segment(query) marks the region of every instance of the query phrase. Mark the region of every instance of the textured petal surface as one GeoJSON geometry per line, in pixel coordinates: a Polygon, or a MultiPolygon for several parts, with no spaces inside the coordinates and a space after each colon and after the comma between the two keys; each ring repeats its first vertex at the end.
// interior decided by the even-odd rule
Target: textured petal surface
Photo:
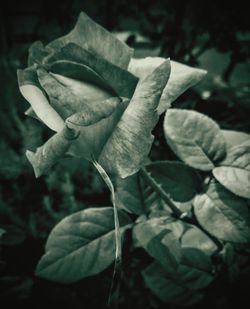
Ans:
{"type": "Polygon", "coordinates": [[[151,132],[158,120],[158,115],[156,112],[162,92],[168,80],[170,72],[170,64],[168,59],[162,65],[157,68],[149,75],[138,83],[137,87],[129,105],[123,114],[118,124],[104,147],[98,162],[108,171],[113,174],[119,175],[120,177],[124,178],[138,171],[142,165],[146,162],[153,140],[151,132]]]}
{"type": "Polygon", "coordinates": [[[48,46],[55,49],[59,49],[69,43],[74,43],[89,51],[93,52],[114,64],[122,68],[126,69],[133,53],[133,50],[101,26],[96,23],[89,17],[85,13],[81,12],[74,28],[70,33],[50,43],[48,46]]]}
{"type": "MultiPolygon", "coordinates": [[[[179,63],[175,61],[171,61],[171,72],[168,83],[164,89],[159,106],[157,110],[159,114],[163,113],[167,108],[171,106],[171,103],[175,100],[184,92],[189,88],[193,86],[199,82],[206,74],[205,70],[195,68],[179,63]]],[[[136,76],[140,78],[143,78],[149,74],[151,74],[154,69],[163,63],[167,59],[159,57],[148,57],[141,59],[136,59],[132,58],[130,62],[128,70],[136,76]]]]}

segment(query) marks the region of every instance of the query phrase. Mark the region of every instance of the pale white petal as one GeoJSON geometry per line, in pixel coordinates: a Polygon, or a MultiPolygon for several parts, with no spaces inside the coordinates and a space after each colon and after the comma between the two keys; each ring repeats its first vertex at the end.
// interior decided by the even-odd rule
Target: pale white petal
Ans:
{"type": "Polygon", "coordinates": [[[148,57],[140,59],[133,58],[131,59],[129,64],[128,71],[140,78],[144,78],[145,77],[153,72],[155,68],[162,64],[166,59],[161,57],[148,57]]]}
{"type": "Polygon", "coordinates": [[[189,88],[195,85],[206,75],[207,71],[201,69],[195,68],[179,63],[180,62],[171,61],[171,72],[169,80],[164,90],[157,110],[159,114],[163,113],[166,109],[170,107],[172,102],[174,101],[183,93],[189,88]]]}
{"type": "MultiPolygon", "coordinates": [[[[166,86],[164,89],[157,111],[160,114],[167,110],[166,109],[170,107],[172,102],[175,100],[184,92],[189,88],[193,86],[201,80],[205,76],[206,72],[205,70],[194,68],[187,65],[182,64],[175,61],[171,61],[171,72],[170,77],[166,86]]],[[[154,69],[163,63],[167,59],[160,57],[145,57],[147,58],[138,59],[132,58],[129,64],[128,70],[135,75],[141,79],[150,74],[151,74],[154,69]]]]}
{"type": "Polygon", "coordinates": [[[27,85],[20,86],[20,90],[25,99],[30,103],[34,111],[39,118],[51,129],[57,132],[62,130],[64,126],[64,122],[63,120],[60,116],[52,107],[43,93],[39,88],[35,86],[30,84],[25,84],[27,85]]]}

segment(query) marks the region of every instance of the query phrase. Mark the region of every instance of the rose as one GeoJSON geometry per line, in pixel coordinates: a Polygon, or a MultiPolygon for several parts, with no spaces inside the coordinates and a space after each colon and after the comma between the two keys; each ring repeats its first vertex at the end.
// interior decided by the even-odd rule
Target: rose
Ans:
{"type": "Polygon", "coordinates": [[[45,172],[62,156],[66,154],[83,157],[90,160],[98,160],[108,170],[123,177],[127,176],[137,171],[143,163],[149,152],[152,142],[151,132],[159,117],[182,92],[199,81],[205,74],[204,70],[196,69],[171,61],[171,76],[170,72],[170,61],[163,58],[132,59],[133,50],[99,25],[95,24],[86,14],[81,13],[74,29],[67,35],[57,39],[44,47],[41,42],[34,43],[29,50],[28,68],[18,71],[18,79],[21,93],[32,106],[25,114],[35,116],[57,133],[35,153],[28,151],[27,156],[33,166],[37,176],[45,172]]]}

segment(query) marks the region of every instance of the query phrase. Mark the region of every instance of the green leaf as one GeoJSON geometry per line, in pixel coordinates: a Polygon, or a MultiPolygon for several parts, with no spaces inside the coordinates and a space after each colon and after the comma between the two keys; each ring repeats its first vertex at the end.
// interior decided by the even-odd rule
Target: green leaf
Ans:
{"type": "MultiPolygon", "coordinates": [[[[158,217],[164,215],[171,214],[171,212],[159,193],[149,184],[147,183],[140,172],[125,178],[116,177],[116,199],[118,206],[127,211],[138,215],[148,213],[150,217],[158,217]]],[[[193,170],[180,162],[166,161],[157,161],[159,162],[152,163],[146,166],[146,171],[149,177],[153,179],[158,187],[163,190],[167,190],[169,185],[171,185],[169,191],[165,191],[165,194],[174,192],[173,193],[177,200],[183,199],[185,197],[190,198],[190,186],[183,183],[182,189],[183,188],[188,191],[187,193],[171,186],[176,182],[175,184],[178,188],[179,182],[183,181],[182,177],[177,176],[171,175],[176,179],[165,187],[166,178],[168,181],[167,175],[160,175],[161,162],[165,167],[165,162],[168,170],[168,162],[170,165],[170,170],[176,166],[182,171],[184,176],[191,177],[185,180],[195,182],[196,175],[192,174],[193,170]],[[156,173],[150,173],[151,168],[156,173]],[[184,173],[182,169],[182,165],[184,168],[184,173]],[[187,186],[187,188],[183,187],[187,186]]],[[[181,202],[176,204],[181,210],[186,211],[183,207],[191,207],[191,202],[189,201],[187,206],[186,204],[181,202]]]]}
{"type": "Polygon", "coordinates": [[[164,122],[164,131],[167,142],[176,155],[187,164],[197,169],[204,171],[209,171],[213,169],[215,163],[223,159],[226,153],[226,147],[224,138],[218,125],[213,120],[206,116],[195,111],[175,109],[171,109],[167,111],[164,122]]]}
{"type": "MultiPolygon", "coordinates": [[[[171,103],[175,100],[184,92],[189,88],[193,86],[199,82],[206,74],[205,70],[194,68],[171,60],[171,72],[169,80],[165,88],[164,88],[160,103],[157,109],[158,113],[160,114],[167,110],[171,105],[171,103]]],[[[144,78],[148,75],[151,74],[154,69],[163,63],[166,59],[158,57],[148,57],[141,59],[131,59],[128,70],[136,76],[140,78],[144,78]]]]}
{"type": "MultiPolygon", "coordinates": [[[[37,265],[36,274],[39,276],[56,282],[69,283],[75,282],[83,278],[94,275],[102,271],[110,265],[115,260],[115,234],[113,210],[112,207],[107,207],[103,208],[90,208],[76,213],[65,218],[55,226],[48,239],[46,246],[46,251],[37,265]]],[[[123,234],[130,226],[131,221],[125,213],[119,212],[120,229],[123,234]]]]}
{"type": "Polygon", "coordinates": [[[66,125],[63,130],[59,132],[54,135],[43,145],[37,148],[35,153],[31,151],[27,150],[26,155],[28,159],[34,168],[35,176],[38,177],[45,173],[60,159],[64,156],[69,149],[74,139],[76,139],[79,133],[73,129],[69,128],[66,125]]]}
{"type": "Polygon", "coordinates": [[[165,221],[161,218],[155,218],[136,224],[133,229],[133,234],[134,240],[142,246],[146,250],[148,254],[155,258],[168,272],[172,272],[177,269],[181,258],[181,248],[179,242],[177,238],[169,228],[165,221]]]}
{"type": "Polygon", "coordinates": [[[227,166],[236,167],[250,171],[250,145],[249,145],[245,143],[244,144],[237,146],[233,147],[228,153],[226,158],[220,164],[220,166],[227,166]]]}
{"type": "Polygon", "coordinates": [[[204,234],[201,230],[194,226],[180,221],[172,221],[165,223],[166,227],[172,232],[176,239],[180,242],[181,248],[181,257],[177,270],[173,272],[168,271],[165,267],[169,274],[168,276],[181,284],[182,285],[186,285],[190,289],[194,290],[203,288],[209,284],[214,280],[214,276],[212,274],[212,269],[211,256],[217,249],[217,247],[210,238],[204,234]],[[191,240],[187,238],[187,234],[190,230],[194,230],[197,232],[192,234],[193,238],[191,240]],[[202,244],[198,243],[203,240],[202,244]]]}
{"type": "Polygon", "coordinates": [[[170,72],[170,65],[169,61],[166,61],[154,71],[144,79],[139,82],[130,103],[121,118],[105,146],[98,160],[101,165],[109,172],[124,178],[137,172],[140,168],[147,161],[147,157],[153,142],[153,137],[151,132],[158,120],[158,116],[156,110],[163,90],[168,80],[170,72]]]}
{"type": "Polygon", "coordinates": [[[198,176],[193,169],[186,165],[180,162],[168,161],[159,161],[150,164],[145,167],[146,170],[150,175],[165,191],[169,196],[169,197],[175,201],[183,202],[191,200],[194,196],[198,190],[199,184],[199,180],[198,176]]]}
{"type": "Polygon", "coordinates": [[[229,149],[232,147],[236,146],[250,142],[250,135],[246,133],[242,132],[235,131],[231,130],[221,130],[221,131],[223,134],[227,144],[227,148],[229,149]]]}
{"type": "Polygon", "coordinates": [[[165,271],[159,264],[155,262],[146,268],[142,273],[144,279],[146,284],[149,288],[158,298],[167,303],[171,303],[179,305],[191,305],[196,303],[200,301],[203,297],[203,296],[200,292],[191,290],[187,287],[179,282],[177,282],[173,279],[168,277],[168,275],[165,271]]]}
{"type": "Polygon", "coordinates": [[[221,166],[223,167],[218,167],[213,169],[213,174],[214,176],[223,186],[236,195],[245,198],[250,199],[250,171],[245,170],[241,168],[226,166],[221,166]]]}
{"type": "Polygon", "coordinates": [[[185,247],[182,251],[182,258],[178,272],[179,280],[186,283],[190,289],[195,289],[193,290],[204,288],[214,280],[214,276],[212,274],[213,267],[212,265],[211,258],[202,251],[198,249],[191,247],[185,247]]]}
{"type": "MultiPolygon", "coordinates": [[[[141,187],[142,199],[145,209],[145,212],[149,214],[150,217],[152,212],[155,212],[160,213],[164,212],[165,216],[166,215],[166,211],[164,207],[164,201],[163,201],[161,196],[152,185],[152,184],[148,182],[148,179],[145,179],[145,177],[140,170],[139,175],[140,183],[141,187]]],[[[149,177],[151,177],[147,172],[145,169],[145,171],[149,177]]]]}
{"type": "MultiPolygon", "coordinates": [[[[154,176],[147,170],[147,166],[151,166],[149,164],[139,172],[140,178],[140,189],[143,203],[145,211],[151,219],[151,217],[171,216],[172,212],[169,206],[169,202],[174,202],[171,199],[171,195],[173,190],[168,192],[164,189],[166,189],[163,177],[161,179],[155,175],[154,176]]],[[[185,202],[180,202],[174,201],[176,208],[183,212],[187,212],[191,209],[192,205],[192,200],[185,202]]],[[[156,164],[158,163],[156,160],[156,164]]]]}
{"type": "Polygon", "coordinates": [[[193,248],[197,249],[202,252],[208,256],[210,256],[217,250],[217,246],[216,245],[205,233],[195,226],[190,224],[186,224],[186,229],[181,238],[181,242],[182,248],[193,248]]]}
{"type": "MultiPolygon", "coordinates": [[[[220,253],[220,256],[223,260],[224,264],[227,268],[228,273],[227,274],[228,278],[233,281],[239,277],[241,271],[244,272],[245,270],[240,263],[240,258],[243,257],[237,254],[237,249],[234,245],[230,243],[226,243],[223,249],[220,253]]],[[[243,258],[248,259],[247,255],[243,258]]]]}
{"type": "Polygon", "coordinates": [[[235,194],[241,197],[250,199],[250,146],[246,146],[242,145],[231,148],[229,153],[225,160],[220,164],[221,166],[213,169],[213,174],[216,179],[226,188],[235,194]]]}
{"type": "Polygon", "coordinates": [[[172,302],[178,304],[182,304],[182,298],[185,299],[191,295],[196,293],[196,291],[206,287],[216,278],[212,275],[213,267],[210,257],[217,248],[213,242],[201,231],[197,228],[189,224],[182,223],[181,230],[179,227],[180,221],[173,221],[173,222],[165,224],[165,228],[170,230],[180,242],[181,246],[179,263],[177,268],[171,271],[170,270],[170,264],[167,267],[159,264],[159,260],[151,265],[143,272],[143,276],[147,284],[156,295],[166,302],[172,302]],[[146,273],[152,267],[152,273],[155,279],[154,284],[150,281],[151,274],[146,273]],[[176,294],[172,294],[172,289],[179,292],[176,294]],[[173,295],[179,296],[172,299],[173,295]],[[165,291],[164,285],[167,286],[165,291]],[[169,296],[168,291],[171,291],[169,296]],[[189,239],[191,235],[193,238],[189,239]]]}
{"type": "Polygon", "coordinates": [[[81,12],[74,28],[70,33],[48,44],[48,47],[58,50],[60,49],[69,43],[74,43],[86,50],[94,53],[119,67],[126,69],[129,63],[131,57],[134,51],[124,43],[117,39],[116,37],[101,26],[96,23],[89,17],[83,12],[81,12]]]}
{"type": "Polygon", "coordinates": [[[140,182],[139,174],[138,173],[131,176],[124,178],[117,177],[115,186],[116,190],[115,191],[117,206],[131,213],[133,213],[139,215],[145,213],[145,207],[143,202],[142,189],[140,182]]]}
{"type": "Polygon", "coordinates": [[[239,243],[246,243],[250,241],[250,217],[246,200],[239,198],[227,190],[217,182],[211,182],[204,194],[197,195],[194,201],[194,208],[195,214],[200,224],[209,232],[213,235],[224,240],[239,243]]]}

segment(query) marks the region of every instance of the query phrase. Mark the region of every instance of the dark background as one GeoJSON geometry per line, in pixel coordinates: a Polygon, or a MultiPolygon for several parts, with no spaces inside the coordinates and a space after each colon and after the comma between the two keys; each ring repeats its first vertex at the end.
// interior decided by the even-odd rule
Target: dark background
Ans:
{"type": "MultiPolygon", "coordinates": [[[[0,304],[5,308],[22,303],[28,308],[40,308],[60,305],[67,308],[80,308],[105,307],[112,276],[112,267],[95,277],[67,286],[53,283],[34,277],[33,273],[37,262],[42,254],[46,237],[53,226],[66,215],[86,207],[110,204],[108,192],[97,174],[88,162],[76,160],[72,161],[65,160],[55,167],[49,175],[36,180],[24,154],[26,149],[33,149],[43,143],[51,134],[48,129],[36,121],[25,117],[24,113],[28,105],[19,93],[16,78],[16,69],[25,67],[29,45],[39,39],[45,43],[68,32],[73,26],[80,11],[84,11],[96,21],[111,31],[119,32],[129,45],[135,48],[135,57],[156,56],[167,56],[178,61],[207,69],[209,73],[201,84],[185,93],[174,103],[175,107],[193,109],[203,112],[219,122],[221,128],[250,132],[250,37],[249,10],[242,1],[224,3],[217,1],[119,1],[106,0],[84,1],[80,0],[54,1],[16,1],[8,0],[1,9],[0,24],[0,169],[0,227],[9,233],[0,246],[0,304]]],[[[172,305],[161,304],[145,287],[139,273],[148,258],[141,252],[132,252],[124,249],[124,277],[120,299],[120,308],[178,308],[172,305]]],[[[205,300],[193,308],[245,308],[244,300],[249,300],[247,276],[243,275],[232,282],[222,277],[209,288],[205,300]]],[[[151,154],[153,158],[162,158],[165,145],[160,122],[155,130],[156,138],[155,147],[151,154]]]]}

